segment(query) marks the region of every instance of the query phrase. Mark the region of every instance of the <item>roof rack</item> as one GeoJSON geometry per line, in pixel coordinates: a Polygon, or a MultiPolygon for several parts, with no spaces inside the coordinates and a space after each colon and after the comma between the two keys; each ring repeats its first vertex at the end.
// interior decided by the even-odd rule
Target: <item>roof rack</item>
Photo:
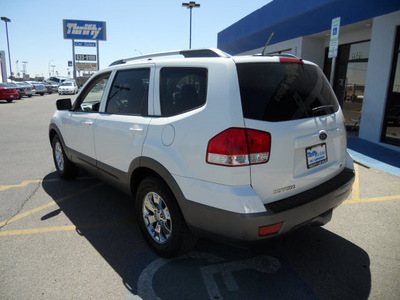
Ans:
{"type": "Polygon", "coordinates": [[[254,56],[262,56],[266,57],[265,56],[269,57],[276,56],[287,57],[300,58],[295,55],[290,53],[287,53],[283,52],[283,53],[267,54],[258,53],[253,55],[254,56]]]}
{"type": "Polygon", "coordinates": [[[227,58],[231,56],[219,49],[213,48],[208,48],[204,49],[197,49],[179,50],[173,51],[161,52],[145,55],[144,55],[123,59],[118,60],[108,65],[111,66],[127,63],[126,62],[138,60],[144,60],[146,59],[151,60],[152,58],[168,56],[182,55],[186,58],[201,57],[223,57],[227,58]]]}

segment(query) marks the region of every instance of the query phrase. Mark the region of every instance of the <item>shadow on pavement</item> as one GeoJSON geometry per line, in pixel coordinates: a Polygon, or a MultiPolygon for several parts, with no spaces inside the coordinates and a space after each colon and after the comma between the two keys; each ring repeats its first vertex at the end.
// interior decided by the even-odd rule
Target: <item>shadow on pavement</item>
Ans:
{"type": "Polygon", "coordinates": [[[144,242],[133,215],[133,204],[130,198],[94,178],[85,178],[85,174],[73,181],[60,181],[54,172],[45,177],[42,184],[44,189],[60,207],[42,217],[42,221],[55,217],[62,211],[76,227],[77,234],[85,237],[121,278],[125,289],[125,299],[134,299],[134,295],[138,295],[143,299],[327,299],[368,299],[371,287],[370,261],[368,255],[363,249],[325,229],[317,227],[306,228],[258,247],[242,248],[201,239],[194,250],[182,256],[168,260],[155,255],[144,242]]]}

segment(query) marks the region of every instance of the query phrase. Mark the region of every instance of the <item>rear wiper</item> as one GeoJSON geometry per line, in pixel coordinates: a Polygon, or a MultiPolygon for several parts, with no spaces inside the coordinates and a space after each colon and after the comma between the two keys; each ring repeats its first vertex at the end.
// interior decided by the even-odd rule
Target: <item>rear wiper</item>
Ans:
{"type": "Polygon", "coordinates": [[[312,108],[312,112],[315,113],[319,111],[324,110],[330,109],[333,113],[333,111],[335,107],[334,105],[323,105],[321,106],[317,106],[319,107],[312,108]]]}

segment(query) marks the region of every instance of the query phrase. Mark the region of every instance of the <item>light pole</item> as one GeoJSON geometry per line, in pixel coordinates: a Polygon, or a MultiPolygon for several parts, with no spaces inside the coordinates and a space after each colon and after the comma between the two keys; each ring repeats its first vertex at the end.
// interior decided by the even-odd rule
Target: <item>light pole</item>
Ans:
{"type": "Polygon", "coordinates": [[[26,64],[29,62],[25,61],[22,61],[23,67],[23,74],[24,74],[23,76],[24,78],[27,72],[26,69],[26,64]]]}
{"type": "Polygon", "coordinates": [[[50,60],[48,63],[48,64],[49,77],[51,77],[50,65],[52,61],[53,61],[55,60],[50,60]]]}
{"type": "Polygon", "coordinates": [[[8,49],[9,62],[10,72],[10,76],[12,76],[13,75],[12,70],[11,63],[10,52],[9,41],[8,32],[8,28],[7,23],[12,21],[10,20],[12,19],[10,19],[6,17],[1,17],[1,20],[5,22],[6,28],[7,43],[8,49]]]}
{"type": "Polygon", "coordinates": [[[200,7],[200,4],[197,4],[193,1],[188,2],[190,3],[182,3],[182,7],[187,7],[187,9],[190,9],[190,32],[189,45],[189,49],[191,49],[191,44],[192,28],[192,8],[195,7],[200,7]]]}

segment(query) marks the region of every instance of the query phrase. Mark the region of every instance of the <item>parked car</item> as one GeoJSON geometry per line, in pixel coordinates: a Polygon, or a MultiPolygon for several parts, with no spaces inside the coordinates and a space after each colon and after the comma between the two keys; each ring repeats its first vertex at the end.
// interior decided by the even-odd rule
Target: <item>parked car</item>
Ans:
{"type": "Polygon", "coordinates": [[[58,91],[59,95],[66,94],[76,94],[78,90],[78,88],[75,81],[64,81],[63,84],[62,82],[58,88],[58,91]]]}
{"type": "Polygon", "coordinates": [[[44,81],[42,82],[45,86],[46,90],[48,94],[52,94],[53,92],[57,92],[58,90],[58,85],[56,84],[44,81]]]}
{"type": "Polygon", "coordinates": [[[78,94],[74,103],[67,98],[56,101],[57,109],[50,122],[49,133],[56,170],[61,178],[74,178],[80,166],[130,194],[135,202],[136,219],[145,239],[157,254],[168,257],[184,252],[194,246],[197,236],[208,234],[232,240],[257,242],[284,234],[306,225],[323,225],[331,219],[333,209],[342,203],[350,194],[354,177],[353,161],[346,150],[346,131],[342,111],[329,83],[317,65],[295,57],[277,56],[230,56],[217,49],[194,49],[177,52],[161,53],[116,61],[109,67],[92,76],[78,94]],[[180,54],[184,57],[149,60],[149,58],[180,54]]]}
{"type": "Polygon", "coordinates": [[[35,92],[32,85],[26,82],[16,82],[16,83],[19,87],[23,88],[26,96],[28,97],[32,97],[32,96],[35,92]]]}
{"type": "Polygon", "coordinates": [[[49,78],[44,81],[49,82],[57,84],[57,86],[61,84],[62,82],[67,81],[71,81],[72,79],[67,77],[57,76],[53,76],[49,78]]]}
{"type": "Polygon", "coordinates": [[[0,83],[0,100],[5,100],[10,103],[15,99],[19,99],[19,95],[16,89],[12,87],[11,87],[4,83],[0,83]]]}
{"type": "Polygon", "coordinates": [[[18,93],[18,99],[21,99],[24,95],[25,97],[25,88],[21,87],[15,83],[13,82],[8,82],[7,85],[8,86],[16,89],[18,93]]]}
{"type": "Polygon", "coordinates": [[[42,96],[47,92],[47,90],[44,84],[36,81],[25,81],[32,85],[34,90],[35,90],[35,94],[38,94],[42,96]]]}

